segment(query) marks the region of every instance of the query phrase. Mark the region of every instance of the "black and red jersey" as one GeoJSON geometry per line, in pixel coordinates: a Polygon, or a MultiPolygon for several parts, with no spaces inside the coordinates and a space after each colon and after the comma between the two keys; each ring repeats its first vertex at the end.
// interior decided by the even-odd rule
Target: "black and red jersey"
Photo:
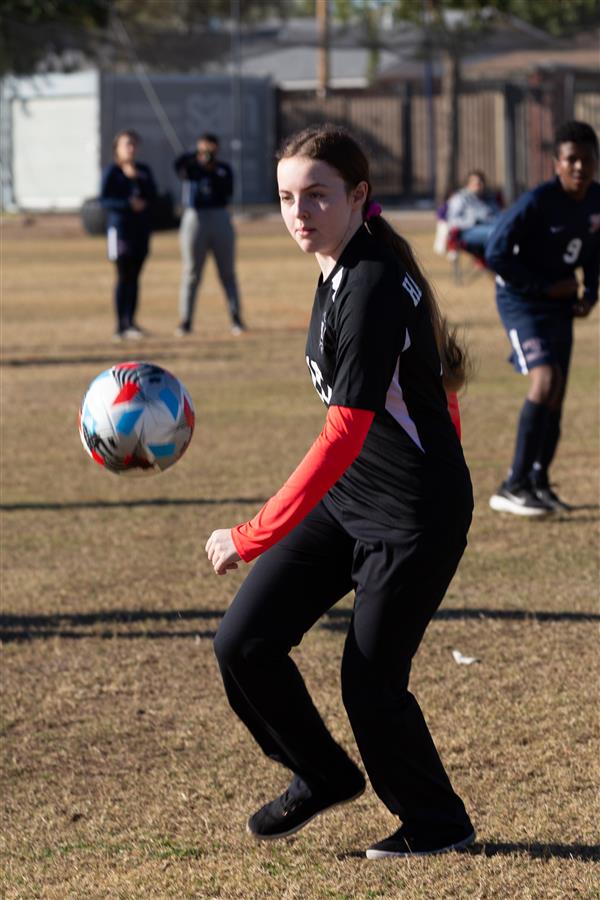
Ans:
{"type": "Polygon", "coordinates": [[[365,518],[393,528],[412,527],[431,522],[436,516],[436,506],[454,496],[458,499],[471,496],[470,481],[460,442],[448,411],[448,402],[442,381],[441,365],[428,310],[419,284],[407,273],[398,257],[362,226],[348,244],[330,275],[318,284],[307,338],[306,359],[315,388],[325,405],[371,410],[375,415],[359,455],[329,491],[328,499],[352,518],[365,518]]]}
{"type": "Polygon", "coordinates": [[[363,226],[345,248],[335,269],[318,285],[307,340],[306,357],[315,388],[329,410],[322,431],[289,479],[251,520],[230,530],[239,557],[248,562],[285,536],[320,501],[333,504],[351,535],[368,539],[391,528],[412,529],[434,525],[444,529],[451,509],[471,517],[472,490],[458,435],[460,426],[456,396],[447,397],[442,384],[441,366],[431,323],[420,286],[408,275],[392,251],[380,245],[363,226]]]}

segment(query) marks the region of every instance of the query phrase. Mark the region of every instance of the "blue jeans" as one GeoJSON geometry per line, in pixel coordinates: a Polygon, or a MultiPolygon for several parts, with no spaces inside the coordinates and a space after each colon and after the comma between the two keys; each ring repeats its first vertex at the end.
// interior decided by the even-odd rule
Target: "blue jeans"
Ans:
{"type": "Polygon", "coordinates": [[[485,253],[485,247],[495,226],[494,222],[478,224],[470,228],[460,231],[460,240],[465,246],[468,252],[479,257],[483,257],[485,253]]]}

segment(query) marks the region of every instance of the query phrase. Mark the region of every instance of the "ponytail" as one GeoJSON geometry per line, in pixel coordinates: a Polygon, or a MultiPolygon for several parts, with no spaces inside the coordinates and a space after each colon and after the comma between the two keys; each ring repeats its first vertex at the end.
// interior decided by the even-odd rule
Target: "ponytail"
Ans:
{"type": "Polygon", "coordinates": [[[436,344],[442,365],[443,383],[447,391],[456,392],[467,383],[472,368],[468,353],[458,340],[456,328],[451,328],[440,310],[434,291],[425,276],[410,245],[380,214],[370,214],[366,226],[373,236],[389,246],[402,264],[406,271],[422,290],[422,299],[427,309],[432,326],[436,344]]]}

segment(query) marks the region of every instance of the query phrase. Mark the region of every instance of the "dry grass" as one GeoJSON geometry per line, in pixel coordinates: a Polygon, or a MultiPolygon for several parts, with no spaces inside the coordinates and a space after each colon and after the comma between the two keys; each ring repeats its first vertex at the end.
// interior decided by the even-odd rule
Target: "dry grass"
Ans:
{"type": "MultiPolygon", "coordinates": [[[[313,264],[296,251],[276,221],[245,222],[239,225],[239,271],[250,331],[243,339],[229,337],[224,303],[211,266],[200,297],[197,335],[184,343],[173,338],[179,265],[176,234],[159,234],[144,277],[141,321],[154,335],[138,347],[110,344],[112,273],[101,240],[85,237],[70,219],[5,224],[3,257],[2,492],[3,865],[0,885],[6,898],[409,898],[598,898],[597,763],[598,480],[597,319],[579,323],[564,435],[554,472],[563,493],[580,508],[546,523],[508,520],[490,513],[486,500],[508,462],[524,386],[505,363],[507,346],[495,312],[491,282],[484,276],[458,289],[445,262],[431,256],[430,217],[404,215],[397,222],[413,240],[437,282],[450,318],[465,326],[479,369],[463,401],[464,441],[478,500],[469,551],[415,662],[413,682],[447,765],[477,824],[479,841],[473,851],[430,860],[367,862],[360,853],[395,824],[370,790],[347,811],[336,811],[289,842],[257,847],[243,833],[247,814],[285,784],[285,774],[261,757],[225,703],[210,640],[243,573],[213,577],[201,549],[210,530],[246,519],[281,482],[312,440],[324,417],[304,365],[304,332],[316,274],[313,264]],[[195,397],[199,427],[187,455],[171,472],[153,479],[124,481],[99,470],[81,451],[75,413],[86,385],[100,369],[131,355],[164,364],[180,376],[195,397]],[[454,664],[453,647],[482,660],[469,668],[454,664]]],[[[334,735],[357,757],[339,695],[339,657],[350,604],[349,597],[314,629],[296,655],[334,735]]]]}

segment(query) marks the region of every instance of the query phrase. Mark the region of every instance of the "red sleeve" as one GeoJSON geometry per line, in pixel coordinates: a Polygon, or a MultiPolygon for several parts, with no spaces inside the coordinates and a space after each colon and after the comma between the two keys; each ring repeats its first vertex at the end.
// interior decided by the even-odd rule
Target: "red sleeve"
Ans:
{"type": "Polygon", "coordinates": [[[279,491],[267,502],[253,519],[232,529],[231,533],[234,544],[242,560],[249,562],[281,539],[299,523],[337,481],[359,454],[374,417],[374,411],[338,406],[330,406],[323,429],[299,465],[279,491]]]}
{"type": "Polygon", "coordinates": [[[461,425],[459,405],[457,394],[453,392],[448,392],[447,395],[448,408],[451,419],[454,425],[460,441],[461,437],[461,425]]]}

